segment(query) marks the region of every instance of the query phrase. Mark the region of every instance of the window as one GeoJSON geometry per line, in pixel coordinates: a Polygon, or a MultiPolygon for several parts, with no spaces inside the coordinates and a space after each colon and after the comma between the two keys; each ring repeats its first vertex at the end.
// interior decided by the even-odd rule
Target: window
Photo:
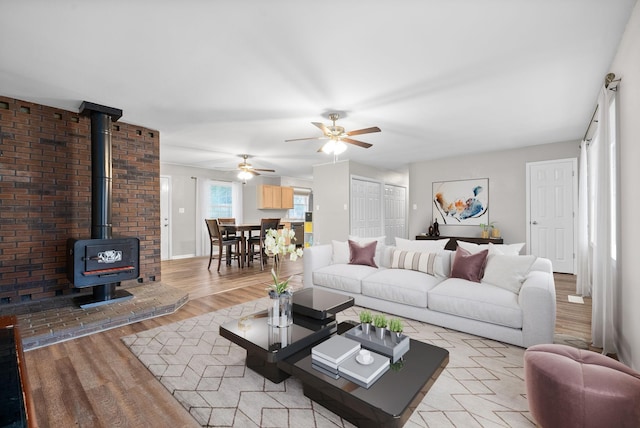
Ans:
{"type": "Polygon", "coordinates": [[[208,204],[206,208],[206,218],[218,218],[220,217],[225,218],[233,217],[233,192],[231,183],[211,182],[208,188],[208,204]]]}
{"type": "Polygon", "coordinates": [[[305,212],[309,211],[309,204],[310,194],[309,190],[305,189],[294,189],[294,194],[293,209],[289,209],[287,217],[290,219],[294,220],[304,220],[305,216],[305,212]]]}

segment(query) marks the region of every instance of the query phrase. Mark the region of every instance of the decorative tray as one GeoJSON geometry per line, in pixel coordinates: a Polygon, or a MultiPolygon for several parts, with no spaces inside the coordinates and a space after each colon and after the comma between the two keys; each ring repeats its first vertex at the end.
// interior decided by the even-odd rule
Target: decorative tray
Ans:
{"type": "Polygon", "coordinates": [[[410,340],[408,336],[403,336],[399,343],[395,343],[391,336],[390,332],[387,330],[384,340],[379,339],[373,330],[368,334],[364,334],[360,325],[359,325],[344,333],[345,336],[361,343],[362,347],[387,356],[391,358],[393,364],[397,361],[409,350],[410,344],[410,340]]]}

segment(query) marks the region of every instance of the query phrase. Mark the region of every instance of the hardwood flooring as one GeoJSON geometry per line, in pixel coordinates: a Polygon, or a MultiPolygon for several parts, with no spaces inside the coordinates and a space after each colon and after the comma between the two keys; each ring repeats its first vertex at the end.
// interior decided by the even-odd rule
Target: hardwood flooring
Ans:
{"type": "MultiPolygon", "coordinates": [[[[162,282],[187,291],[191,299],[175,313],[37,349],[26,352],[25,357],[39,427],[191,427],[197,425],[187,412],[122,343],[121,337],[262,297],[270,280],[269,267],[262,272],[257,262],[250,268],[222,267],[220,273],[206,268],[208,261],[207,257],[167,261],[162,263],[162,282]]],[[[567,302],[567,294],[574,294],[575,280],[572,275],[556,275],[558,302],[557,332],[590,340],[590,302],[581,305],[567,302]]],[[[282,275],[294,275],[291,281],[293,288],[302,286],[302,261],[283,263],[282,275]]]]}

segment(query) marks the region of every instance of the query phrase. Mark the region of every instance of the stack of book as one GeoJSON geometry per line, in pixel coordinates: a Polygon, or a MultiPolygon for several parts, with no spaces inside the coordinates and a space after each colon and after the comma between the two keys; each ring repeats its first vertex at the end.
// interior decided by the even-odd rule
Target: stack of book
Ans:
{"type": "Polygon", "coordinates": [[[339,367],[339,375],[350,381],[363,387],[368,388],[382,376],[390,367],[390,361],[389,357],[374,352],[370,352],[370,360],[364,363],[359,359],[360,355],[351,356],[344,361],[339,367]]]}
{"type": "Polygon", "coordinates": [[[312,357],[312,366],[323,373],[335,379],[339,379],[339,366],[350,357],[355,358],[360,349],[360,343],[354,340],[339,335],[335,335],[322,343],[312,348],[311,359],[312,357]]]}
{"type": "Polygon", "coordinates": [[[388,356],[383,355],[373,352],[363,350],[362,352],[367,354],[368,358],[364,360],[360,352],[361,348],[360,342],[340,335],[335,335],[324,342],[312,348],[311,359],[313,368],[334,379],[342,377],[364,388],[368,388],[386,372],[390,367],[390,360],[388,356]]]}

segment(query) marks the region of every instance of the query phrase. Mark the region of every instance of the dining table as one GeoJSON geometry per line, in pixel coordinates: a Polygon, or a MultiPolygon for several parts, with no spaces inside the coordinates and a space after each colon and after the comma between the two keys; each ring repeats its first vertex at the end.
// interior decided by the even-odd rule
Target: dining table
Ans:
{"type": "Polygon", "coordinates": [[[248,257],[248,244],[252,231],[261,231],[261,223],[247,223],[245,224],[220,224],[220,231],[224,234],[234,234],[240,237],[240,252],[241,261],[240,263],[242,269],[245,264],[249,262],[248,257]]]}

